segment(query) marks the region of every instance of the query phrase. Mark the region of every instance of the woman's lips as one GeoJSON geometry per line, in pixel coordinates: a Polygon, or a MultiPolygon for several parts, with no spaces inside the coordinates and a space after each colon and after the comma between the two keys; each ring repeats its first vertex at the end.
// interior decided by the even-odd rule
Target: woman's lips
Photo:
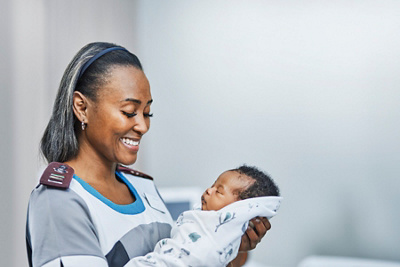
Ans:
{"type": "Polygon", "coordinates": [[[124,137],[119,139],[121,140],[121,141],[124,145],[126,147],[132,151],[137,151],[139,150],[139,146],[140,140],[136,139],[133,139],[124,137]]]}

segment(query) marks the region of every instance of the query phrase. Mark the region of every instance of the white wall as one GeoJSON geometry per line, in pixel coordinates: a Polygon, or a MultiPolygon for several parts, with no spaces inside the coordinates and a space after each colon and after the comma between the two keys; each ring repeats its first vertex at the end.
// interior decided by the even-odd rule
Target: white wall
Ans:
{"type": "Polygon", "coordinates": [[[1,0],[1,5],[0,79],[2,168],[1,207],[2,217],[0,256],[5,266],[26,266],[24,231],[26,206],[30,191],[36,183],[36,176],[41,166],[37,152],[40,136],[49,117],[58,83],[67,64],[80,47],[91,41],[111,41],[125,46],[140,57],[151,84],[154,99],[152,129],[144,140],[136,167],[154,176],[160,186],[192,185],[205,188],[223,171],[243,163],[254,164],[269,172],[280,186],[285,200],[279,215],[272,222],[273,227],[259,246],[251,255],[254,260],[275,266],[294,266],[307,255],[316,254],[364,257],[400,261],[397,249],[400,245],[399,180],[399,97],[400,38],[398,33],[400,2],[396,1],[256,1],[113,1],[109,0],[67,1],[37,1],[30,3],[20,0],[1,0]]]}
{"type": "Polygon", "coordinates": [[[9,71],[12,61],[12,59],[9,52],[11,48],[10,38],[12,33],[7,25],[11,18],[10,13],[10,7],[9,3],[3,3],[0,1],[1,6],[0,11],[0,32],[1,36],[0,41],[0,103],[1,110],[0,115],[0,170],[1,175],[0,198],[0,241],[0,255],[1,261],[4,266],[12,266],[12,258],[8,257],[13,252],[13,232],[11,231],[13,224],[14,211],[10,197],[10,190],[13,190],[13,169],[10,167],[13,161],[12,136],[13,120],[8,116],[12,107],[10,101],[12,94],[12,81],[9,75],[9,71]]]}
{"type": "Polygon", "coordinates": [[[272,230],[252,255],[253,259],[275,266],[293,266],[308,254],[338,255],[400,260],[398,249],[400,245],[400,214],[397,206],[400,200],[399,134],[400,94],[400,38],[398,32],[400,24],[400,3],[396,1],[228,1],[141,1],[138,21],[139,51],[152,87],[155,117],[146,143],[147,149],[141,159],[146,163],[146,170],[155,176],[159,185],[197,185],[205,188],[223,171],[243,163],[254,164],[269,172],[280,186],[285,199],[279,215],[272,220],[272,230]]]}

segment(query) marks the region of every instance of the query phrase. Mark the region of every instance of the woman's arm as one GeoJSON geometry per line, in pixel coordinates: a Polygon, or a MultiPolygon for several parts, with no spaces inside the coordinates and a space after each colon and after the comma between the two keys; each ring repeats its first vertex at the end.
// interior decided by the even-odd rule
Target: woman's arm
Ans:
{"type": "Polygon", "coordinates": [[[51,188],[41,185],[31,193],[28,211],[26,239],[29,259],[31,266],[59,267],[62,263],[64,267],[73,266],[108,266],[107,261],[100,247],[97,233],[89,214],[89,210],[85,203],[78,195],[73,192],[61,189],[51,188]]]}

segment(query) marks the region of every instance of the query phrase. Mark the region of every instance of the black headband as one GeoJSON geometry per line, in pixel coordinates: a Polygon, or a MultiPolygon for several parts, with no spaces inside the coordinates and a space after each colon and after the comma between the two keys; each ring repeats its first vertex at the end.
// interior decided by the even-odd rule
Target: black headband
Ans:
{"type": "Polygon", "coordinates": [[[89,60],[84,64],[80,71],[78,79],[81,78],[81,77],[88,67],[96,60],[100,57],[109,52],[116,50],[123,50],[129,52],[129,51],[122,47],[111,47],[101,51],[95,55],[89,60]]]}

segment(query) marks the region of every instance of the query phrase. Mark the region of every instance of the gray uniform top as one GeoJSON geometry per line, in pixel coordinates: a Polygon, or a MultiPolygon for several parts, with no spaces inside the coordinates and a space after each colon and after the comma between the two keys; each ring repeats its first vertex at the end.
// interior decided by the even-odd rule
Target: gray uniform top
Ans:
{"type": "Polygon", "coordinates": [[[126,184],[137,200],[133,203],[126,205],[118,205],[105,198],[91,186],[78,177],[74,175],[68,187],[63,189],[41,184],[33,190],[29,201],[26,230],[26,236],[28,255],[30,266],[43,266],[47,267],[58,266],[124,266],[133,258],[152,252],[156,243],[160,240],[170,236],[172,219],[157,191],[152,180],[134,175],[139,173],[132,170],[124,169],[124,174],[120,171],[116,172],[117,177],[126,184]]]}

